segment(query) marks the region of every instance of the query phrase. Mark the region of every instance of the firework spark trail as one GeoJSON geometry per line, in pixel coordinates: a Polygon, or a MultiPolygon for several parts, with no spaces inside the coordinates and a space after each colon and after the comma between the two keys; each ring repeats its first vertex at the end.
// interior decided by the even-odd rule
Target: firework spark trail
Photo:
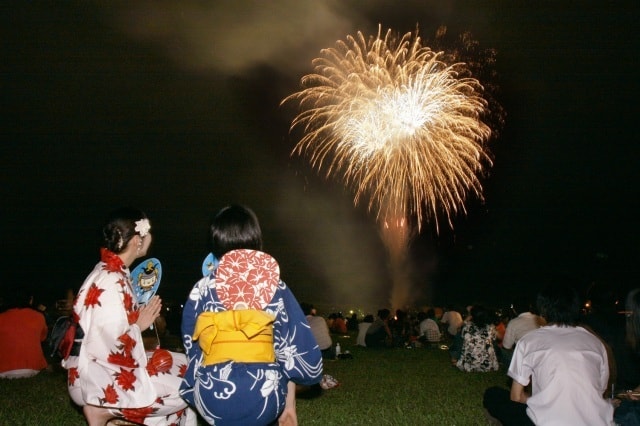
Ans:
{"type": "Polygon", "coordinates": [[[304,135],[293,150],[296,154],[309,156],[310,165],[328,176],[342,173],[346,185],[355,191],[355,204],[368,197],[368,208],[376,212],[376,218],[382,222],[391,217],[415,218],[419,230],[425,218],[433,220],[438,230],[438,214],[443,211],[451,227],[451,217],[464,207],[464,202],[470,193],[482,198],[482,186],[478,177],[491,162],[484,145],[492,131],[480,118],[485,111],[486,103],[482,96],[483,88],[476,79],[458,77],[466,69],[463,63],[447,64],[439,60],[440,54],[422,46],[420,38],[409,33],[397,40],[389,29],[383,39],[379,28],[378,34],[367,41],[362,33],[337,42],[336,47],[322,50],[322,56],[314,60],[315,73],[302,78],[303,90],[287,97],[283,102],[298,101],[302,112],[292,121],[291,129],[302,128],[304,135]]]}

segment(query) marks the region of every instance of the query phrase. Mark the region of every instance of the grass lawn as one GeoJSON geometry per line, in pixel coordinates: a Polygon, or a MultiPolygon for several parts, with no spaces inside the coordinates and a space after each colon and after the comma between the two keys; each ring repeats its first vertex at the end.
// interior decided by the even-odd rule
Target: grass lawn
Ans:
{"type": "MultiPolygon", "coordinates": [[[[493,373],[464,373],[450,365],[447,351],[427,348],[374,350],[354,346],[355,339],[350,336],[334,336],[334,342],[339,339],[343,351],[348,350],[353,354],[353,360],[326,361],[324,371],[340,381],[339,387],[325,391],[319,398],[297,400],[299,425],[487,425],[482,408],[482,396],[484,389],[490,386],[507,384],[504,370],[493,373]]],[[[67,394],[65,373],[58,368],[51,372],[43,372],[31,379],[11,380],[0,380],[0,425],[52,425],[69,426],[85,424],[82,414],[70,402],[67,394]]]]}

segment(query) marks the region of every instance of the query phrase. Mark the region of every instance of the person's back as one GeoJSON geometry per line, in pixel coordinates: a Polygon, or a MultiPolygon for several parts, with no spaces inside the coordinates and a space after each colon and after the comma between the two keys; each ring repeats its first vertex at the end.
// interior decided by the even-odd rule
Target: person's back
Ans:
{"type": "Polygon", "coordinates": [[[435,320],[435,312],[433,309],[429,309],[424,315],[419,314],[418,318],[420,322],[419,325],[419,337],[429,343],[436,343],[440,341],[441,337],[441,333],[438,325],[435,320]]]}
{"type": "Polygon", "coordinates": [[[538,316],[530,312],[524,312],[519,315],[508,322],[503,340],[502,341],[502,346],[506,349],[512,349],[515,344],[527,333],[538,328],[539,326],[544,324],[544,320],[538,316]]]}
{"type": "Polygon", "coordinates": [[[10,309],[0,314],[0,377],[15,378],[32,376],[47,367],[47,361],[43,353],[41,344],[47,337],[47,328],[44,316],[39,312],[31,308],[25,307],[10,309]]]}
{"type": "Polygon", "coordinates": [[[332,324],[331,331],[338,334],[345,334],[348,332],[347,327],[346,321],[344,319],[341,315],[338,315],[334,320],[332,324]]]}
{"type": "Polygon", "coordinates": [[[323,353],[323,357],[327,357],[332,358],[336,356],[332,349],[332,340],[326,320],[321,316],[314,315],[315,310],[313,306],[307,303],[301,303],[300,305],[308,323],[311,331],[321,352],[323,353]]]}
{"type": "Polygon", "coordinates": [[[448,325],[447,331],[451,336],[455,336],[463,325],[463,319],[461,314],[457,311],[451,309],[446,311],[443,315],[441,319],[441,323],[448,325]]]}
{"type": "Polygon", "coordinates": [[[471,319],[463,326],[461,331],[462,339],[462,349],[456,365],[460,370],[470,372],[479,372],[496,371],[499,367],[498,361],[494,346],[496,335],[495,327],[490,321],[490,316],[488,310],[482,306],[476,304],[471,311],[471,319]]]}
{"type": "Polygon", "coordinates": [[[367,331],[373,322],[374,321],[373,316],[369,314],[364,318],[363,322],[358,324],[358,333],[356,341],[356,345],[366,347],[366,343],[365,339],[367,331]]]}
{"type": "Polygon", "coordinates": [[[308,315],[306,318],[309,324],[311,331],[321,351],[330,348],[332,345],[332,340],[325,319],[321,317],[312,315],[308,315]]]}
{"type": "Polygon", "coordinates": [[[581,327],[549,325],[529,332],[520,340],[508,373],[510,377],[520,383],[528,383],[531,375],[532,391],[531,395],[527,400],[527,413],[534,423],[544,425],[567,425],[572,424],[609,425],[612,417],[613,409],[610,403],[602,397],[607,387],[608,377],[608,367],[606,351],[603,345],[597,337],[581,327]]]}

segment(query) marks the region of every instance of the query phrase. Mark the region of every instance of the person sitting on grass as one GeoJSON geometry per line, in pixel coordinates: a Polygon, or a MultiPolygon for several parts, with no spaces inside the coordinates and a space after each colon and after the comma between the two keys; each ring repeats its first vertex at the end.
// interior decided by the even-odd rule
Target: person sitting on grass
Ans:
{"type": "Polygon", "coordinates": [[[506,365],[510,363],[514,348],[519,339],[527,333],[545,324],[545,320],[533,313],[529,301],[517,301],[513,306],[514,311],[519,315],[511,319],[507,324],[501,348],[502,356],[506,365]]]}
{"type": "Polygon", "coordinates": [[[435,310],[431,308],[426,312],[421,312],[418,314],[419,326],[419,340],[423,343],[436,343],[440,342],[441,338],[441,333],[438,325],[435,320],[435,310]]]}
{"type": "Polygon", "coordinates": [[[470,317],[461,330],[462,342],[462,349],[456,365],[460,370],[470,372],[479,372],[496,371],[499,367],[494,345],[496,338],[496,332],[491,313],[484,306],[477,305],[471,308],[470,313],[470,317]]]}
{"type": "Polygon", "coordinates": [[[388,323],[390,315],[390,310],[385,308],[378,311],[377,317],[367,330],[365,337],[366,346],[372,348],[391,347],[393,341],[392,335],[388,323]]]}
{"type": "Polygon", "coordinates": [[[211,221],[210,234],[212,254],[220,261],[210,275],[204,277],[194,285],[184,306],[181,328],[188,364],[181,388],[181,396],[194,406],[207,423],[218,425],[297,425],[296,396],[296,385],[311,386],[321,381],[323,369],[322,355],[305,316],[291,289],[280,278],[280,268],[276,260],[262,250],[263,242],[261,229],[257,216],[250,208],[240,205],[230,205],[220,210],[211,221]]]}
{"type": "Polygon", "coordinates": [[[46,339],[48,330],[45,319],[42,313],[32,307],[32,298],[23,288],[11,293],[10,298],[15,299],[10,303],[11,308],[0,314],[0,378],[8,378],[12,379],[33,377],[48,366],[41,344],[46,339]]]}
{"type": "Polygon", "coordinates": [[[335,359],[336,356],[329,330],[326,320],[323,317],[315,315],[316,311],[313,305],[304,302],[299,305],[305,315],[311,331],[322,354],[322,359],[335,359]]]}
{"type": "Polygon", "coordinates": [[[366,343],[365,338],[366,338],[366,334],[369,328],[374,321],[373,315],[367,314],[364,318],[362,322],[358,324],[358,333],[356,343],[359,346],[366,347],[366,343]]]}
{"type": "Polygon", "coordinates": [[[162,426],[169,424],[196,426],[197,416],[179,395],[179,388],[187,361],[185,355],[159,348],[151,353],[145,351],[142,332],[150,328],[161,313],[162,301],[156,294],[145,305],[139,305],[137,296],[133,289],[130,267],[136,259],[146,256],[152,242],[151,225],[145,213],[137,209],[125,207],[112,211],[102,229],[103,243],[100,253],[100,259],[81,287],[73,305],[73,317],[84,332],[84,338],[73,346],[61,364],[67,370],[68,392],[73,402],[82,408],[89,426],[103,426],[115,418],[139,424],[162,426]]]}
{"type": "Polygon", "coordinates": [[[540,315],[547,320],[547,325],[528,332],[517,343],[508,372],[509,377],[513,379],[510,391],[499,387],[491,387],[485,391],[483,403],[490,416],[500,421],[504,425],[611,425],[613,418],[613,405],[602,396],[608,387],[609,369],[606,348],[599,338],[586,329],[577,325],[580,304],[576,291],[561,280],[543,289],[537,297],[537,307],[540,315]],[[531,385],[531,391],[526,390],[531,385]]]}

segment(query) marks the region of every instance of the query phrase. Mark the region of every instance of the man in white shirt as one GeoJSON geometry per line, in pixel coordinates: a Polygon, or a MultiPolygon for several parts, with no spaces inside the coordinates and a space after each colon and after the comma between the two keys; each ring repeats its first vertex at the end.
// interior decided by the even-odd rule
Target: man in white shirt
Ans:
{"type": "Polygon", "coordinates": [[[461,314],[455,310],[450,305],[446,311],[443,315],[440,321],[443,324],[448,324],[448,332],[451,336],[455,336],[463,325],[463,319],[461,314]]]}
{"type": "MultiPolygon", "coordinates": [[[[544,319],[537,315],[530,312],[528,304],[523,304],[524,308],[521,308],[525,311],[518,310],[517,312],[521,312],[518,316],[512,319],[508,322],[502,342],[502,358],[504,363],[508,365],[511,360],[513,352],[513,348],[518,341],[527,333],[538,328],[546,323],[544,319]]],[[[518,309],[518,304],[514,308],[518,309]]]]}
{"type": "Polygon", "coordinates": [[[579,300],[575,291],[561,284],[548,287],[538,295],[537,306],[541,316],[546,319],[547,325],[529,332],[520,339],[515,349],[508,373],[513,380],[510,391],[497,387],[486,389],[483,404],[491,416],[499,420],[504,425],[611,425],[613,420],[613,405],[602,396],[608,387],[609,369],[606,349],[600,339],[585,329],[576,325],[579,311],[579,300]],[[531,385],[531,393],[526,389],[531,385]]]}

